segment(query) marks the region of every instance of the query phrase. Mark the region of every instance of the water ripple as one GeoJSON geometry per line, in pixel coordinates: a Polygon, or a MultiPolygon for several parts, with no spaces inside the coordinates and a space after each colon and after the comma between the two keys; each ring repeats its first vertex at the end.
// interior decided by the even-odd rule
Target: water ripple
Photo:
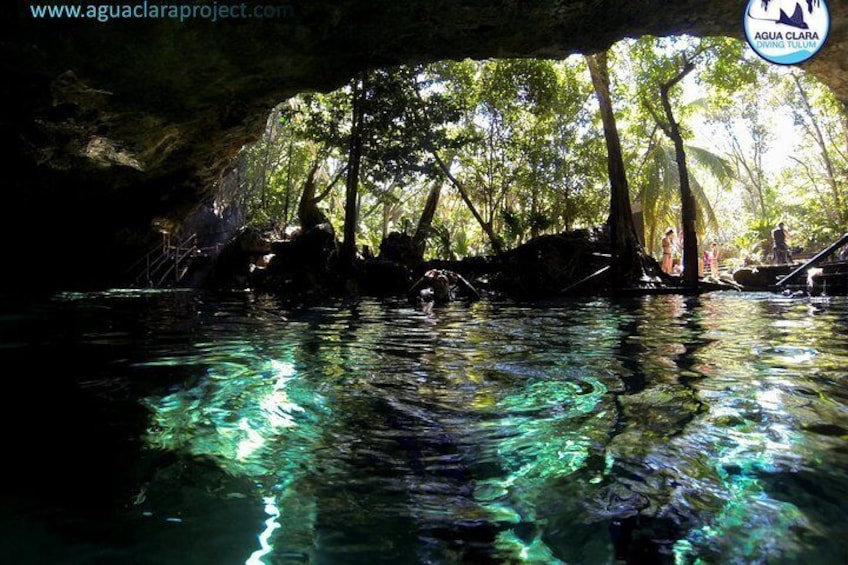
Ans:
{"type": "MultiPolygon", "coordinates": [[[[289,307],[268,296],[113,292],[57,295],[48,307],[72,323],[47,335],[26,312],[0,318],[4,336],[14,323],[46,349],[70,342],[90,352],[92,367],[77,365],[79,390],[108,402],[135,401],[146,409],[145,456],[163,462],[135,484],[129,519],[180,518],[167,527],[196,524],[183,516],[209,515],[196,531],[213,538],[243,522],[256,530],[241,552],[246,562],[435,563],[468,562],[536,563],[641,561],[669,563],[843,563],[848,544],[840,529],[848,517],[837,496],[848,485],[848,302],[836,299],[818,303],[759,295],[658,296],[617,302],[601,299],[528,306],[494,302],[447,306],[426,314],[398,301],[339,302],[318,307],[289,307]],[[212,510],[235,502],[252,507],[249,520],[243,506],[222,518],[212,510]],[[173,511],[175,499],[197,506],[181,515],[173,511]]],[[[188,548],[163,531],[147,525],[146,535],[188,548]]],[[[28,340],[16,338],[2,351],[21,356],[28,340]]]]}

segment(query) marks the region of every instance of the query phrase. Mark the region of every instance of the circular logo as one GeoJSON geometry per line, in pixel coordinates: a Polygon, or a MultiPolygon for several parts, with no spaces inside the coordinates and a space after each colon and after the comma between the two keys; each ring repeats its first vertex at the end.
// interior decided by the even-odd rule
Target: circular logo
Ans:
{"type": "Polygon", "coordinates": [[[830,14],[825,0],[749,0],[744,17],[744,26],[746,38],[749,44],[758,55],[769,62],[786,65],[801,63],[813,57],[823,46],[830,30],[830,14]]]}

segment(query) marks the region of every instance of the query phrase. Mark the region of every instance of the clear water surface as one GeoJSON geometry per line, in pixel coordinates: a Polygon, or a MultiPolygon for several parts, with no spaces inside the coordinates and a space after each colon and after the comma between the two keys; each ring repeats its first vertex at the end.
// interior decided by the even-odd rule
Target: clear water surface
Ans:
{"type": "Polygon", "coordinates": [[[715,293],[696,298],[666,296],[617,301],[593,299],[531,305],[497,302],[450,305],[427,314],[402,302],[365,300],[296,308],[252,293],[218,296],[192,292],[114,291],[89,294],[65,293],[37,301],[4,297],[0,329],[0,358],[4,366],[3,461],[0,549],[4,564],[106,564],[705,563],[847,563],[848,549],[848,303],[845,299],[787,299],[767,294],[715,293]]]}

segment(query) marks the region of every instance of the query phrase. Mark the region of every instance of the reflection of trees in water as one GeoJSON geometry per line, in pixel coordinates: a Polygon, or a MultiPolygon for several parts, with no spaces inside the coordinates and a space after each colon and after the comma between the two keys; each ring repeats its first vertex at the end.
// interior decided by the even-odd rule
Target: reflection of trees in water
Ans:
{"type": "Polygon", "coordinates": [[[566,515],[552,516],[556,529],[567,533],[562,540],[551,540],[569,561],[598,560],[600,548],[609,546],[608,552],[629,562],[662,562],[667,559],[669,547],[684,527],[674,515],[675,479],[673,470],[681,453],[669,449],[670,439],[681,433],[702,407],[694,392],[679,377],[682,367],[687,367],[691,347],[699,344],[698,327],[686,318],[687,306],[679,297],[665,296],[610,304],[607,332],[612,336],[605,349],[606,363],[620,384],[610,387],[614,415],[608,438],[599,446],[596,464],[589,463],[581,472],[581,481],[556,485],[557,497],[580,501],[566,515]]]}
{"type": "MultiPolygon", "coordinates": [[[[591,422],[590,415],[605,389],[588,376],[574,378],[552,357],[539,354],[539,348],[526,346],[527,332],[549,333],[556,327],[525,328],[526,316],[508,320],[481,304],[470,311],[460,307],[442,309],[429,318],[420,318],[420,327],[411,329],[404,348],[397,347],[397,337],[390,332],[375,342],[363,335],[356,341],[380,356],[391,350],[399,354],[387,364],[396,369],[372,374],[364,391],[374,399],[376,411],[401,449],[394,459],[404,461],[403,478],[414,524],[429,560],[455,559],[490,560],[495,555],[518,555],[525,549],[540,557],[547,551],[539,539],[535,510],[547,481],[571,473],[582,465],[590,442],[582,431],[591,422]]],[[[372,422],[372,437],[383,432],[381,424],[372,422]]],[[[378,446],[381,453],[392,452],[385,446],[378,446]]]]}
{"type": "Polygon", "coordinates": [[[811,423],[847,421],[845,415],[834,417],[833,404],[825,397],[831,386],[821,375],[828,371],[830,352],[843,350],[846,342],[843,335],[838,346],[821,344],[822,340],[831,341],[842,321],[811,316],[806,301],[790,301],[770,297],[759,300],[714,300],[705,323],[708,333],[722,334],[698,360],[711,377],[697,382],[699,394],[710,399],[711,409],[705,416],[698,431],[702,443],[711,442],[714,465],[727,495],[725,506],[709,526],[694,534],[703,549],[702,554],[738,559],[752,559],[764,555],[778,555],[803,562],[814,561],[829,562],[824,557],[839,544],[821,535],[832,523],[826,496],[810,506],[809,484],[802,477],[812,466],[825,484],[831,481],[832,473],[822,459],[830,459],[835,453],[823,444],[821,434],[807,432],[811,423]],[[829,351],[822,357],[818,350],[829,351]]]}
{"type": "Polygon", "coordinates": [[[620,351],[628,360],[625,381],[641,370],[644,376],[645,389],[632,394],[633,387],[617,397],[621,407],[620,431],[607,448],[615,461],[595,511],[610,513],[620,556],[634,559],[659,558],[672,552],[685,562],[699,557],[721,561],[758,559],[771,555],[798,555],[802,550],[798,537],[788,534],[795,529],[810,530],[808,521],[793,505],[768,495],[769,475],[797,467],[798,434],[794,432],[794,410],[787,413],[780,379],[774,379],[775,359],[763,359],[759,351],[781,341],[773,313],[762,310],[763,302],[706,296],[701,298],[660,297],[644,300],[638,324],[625,320],[620,351]]]}

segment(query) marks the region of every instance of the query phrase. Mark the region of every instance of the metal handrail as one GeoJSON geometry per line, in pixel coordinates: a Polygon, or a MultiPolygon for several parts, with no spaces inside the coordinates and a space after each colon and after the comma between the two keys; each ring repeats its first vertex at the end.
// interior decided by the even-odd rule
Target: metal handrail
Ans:
{"type": "Polygon", "coordinates": [[[196,244],[197,234],[193,233],[183,239],[175,245],[167,244],[158,245],[150,250],[131,267],[128,272],[143,265],[144,267],[134,280],[135,285],[141,285],[143,280],[146,286],[159,287],[163,286],[170,276],[174,276],[174,283],[178,283],[187,271],[186,267],[191,256],[196,255],[199,249],[196,244]],[[180,271],[180,263],[184,263],[184,269],[180,271]]]}
{"type": "Polygon", "coordinates": [[[848,242],[848,233],[845,233],[835,242],[795,269],[777,283],[778,288],[785,285],[792,279],[810,267],[815,265],[823,260],[833,253],[837,249],[848,242]]]}
{"type": "Polygon", "coordinates": [[[170,264],[168,268],[158,282],[157,287],[162,286],[171,274],[172,272],[174,275],[174,283],[178,283],[185,274],[185,269],[181,274],[180,267],[180,262],[185,261],[185,259],[195,254],[197,250],[196,246],[185,247],[179,246],[172,247],[173,264],[170,264]]]}

